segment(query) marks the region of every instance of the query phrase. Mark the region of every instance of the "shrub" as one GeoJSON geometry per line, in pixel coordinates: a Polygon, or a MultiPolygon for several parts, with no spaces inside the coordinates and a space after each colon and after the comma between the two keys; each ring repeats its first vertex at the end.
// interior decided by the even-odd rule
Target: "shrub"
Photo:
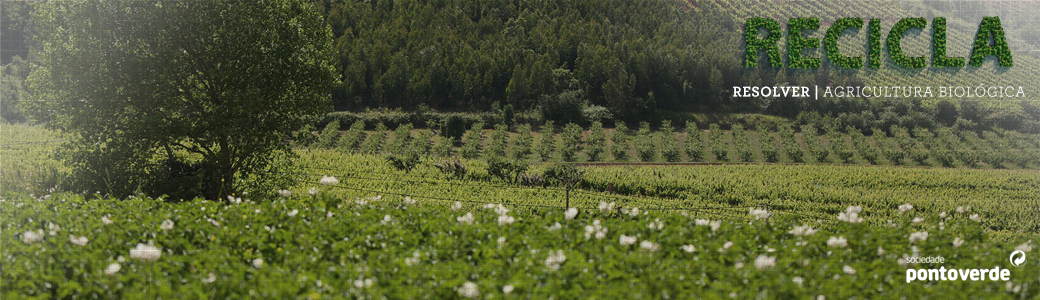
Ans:
{"type": "Polygon", "coordinates": [[[686,126],[686,135],[684,143],[686,153],[690,161],[703,161],[704,157],[704,149],[702,139],[702,134],[694,121],[687,121],[686,126]]]}
{"type": "Polygon", "coordinates": [[[589,136],[586,140],[585,145],[585,152],[588,157],[589,161],[596,161],[600,159],[600,155],[603,153],[605,144],[605,134],[601,122],[595,120],[591,125],[589,131],[589,136]]]}
{"type": "Polygon", "coordinates": [[[452,155],[453,146],[454,142],[453,143],[454,138],[442,136],[438,138],[438,139],[433,149],[434,154],[440,157],[448,157],[452,155]]]}
{"type": "Polygon", "coordinates": [[[802,162],[804,158],[802,150],[796,139],[794,130],[789,124],[782,124],[778,130],[781,141],[781,143],[784,153],[791,162],[802,162]]]}
{"type": "Polygon", "coordinates": [[[441,123],[441,128],[440,135],[444,137],[448,137],[452,139],[452,143],[453,142],[461,138],[466,130],[466,121],[460,115],[454,114],[443,119],[441,123]]]}
{"type": "Polygon", "coordinates": [[[581,150],[581,139],[583,132],[583,128],[574,123],[568,123],[559,137],[559,141],[560,145],[558,147],[561,157],[565,161],[574,161],[577,152],[581,150]]]}
{"type": "Polygon", "coordinates": [[[886,160],[891,162],[896,165],[901,164],[901,161],[905,155],[901,149],[899,149],[899,145],[894,140],[888,139],[883,130],[875,129],[874,137],[876,146],[880,149],[886,160]]]}
{"type": "Polygon", "coordinates": [[[543,178],[548,185],[572,187],[582,181],[584,177],[584,171],[578,169],[573,166],[565,164],[556,163],[549,166],[543,173],[543,178]]]}
{"type": "Polygon", "coordinates": [[[872,147],[868,140],[859,129],[849,126],[847,129],[853,141],[853,145],[862,158],[868,162],[868,163],[876,165],[878,162],[880,155],[876,149],[877,148],[872,147]]]}
{"type": "Polygon", "coordinates": [[[457,179],[463,179],[467,173],[467,169],[464,163],[457,159],[451,159],[436,163],[434,166],[439,169],[442,173],[447,174],[457,179]]]}
{"type": "Polygon", "coordinates": [[[387,161],[396,169],[408,173],[421,163],[420,154],[414,151],[404,151],[404,153],[395,153],[387,156],[387,161]]]}
{"type": "Polygon", "coordinates": [[[412,139],[409,148],[413,151],[417,152],[421,155],[426,155],[430,153],[431,149],[431,141],[433,134],[432,130],[427,129],[423,129],[418,131],[417,136],[412,139]]]}
{"type": "Polygon", "coordinates": [[[555,141],[554,137],[555,135],[554,121],[548,121],[542,126],[540,134],[538,150],[538,154],[542,161],[549,161],[552,157],[554,151],[555,141]]]}
{"type": "Polygon", "coordinates": [[[750,162],[754,160],[754,154],[753,149],[751,145],[749,136],[744,129],[743,125],[739,124],[734,124],[731,130],[733,137],[735,148],[740,159],[745,162],[750,162]]]}
{"type": "Polygon", "coordinates": [[[411,137],[411,131],[413,127],[410,123],[406,123],[398,126],[394,131],[390,138],[390,140],[387,144],[387,147],[383,150],[395,153],[405,151],[406,146],[409,145],[409,141],[411,137]]]}
{"type": "Polygon", "coordinates": [[[656,155],[652,134],[649,123],[645,122],[641,122],[635,141],[635,146],[637,154],[641,161],[653,161],[656,155]]]}
{"type": "Polygon", "coordinates": [[[497,156],[500,157],[505,157],[508,140],[507,139],[507,126],[503,124],[495,125],[495,129],[491,134],[487,142],[485,150],[485,157],[497,156]]]}
{"type": "Polygon", "coordinates": [[[527,160],[532,153],[531,149],[533,142],[532,129],[530,124],[520,124],[517,130],[517,133],[513,136],[512,143],[513,152],[512,153],[514,159],[523,160],[527,160]]]}
{"type": "Polygon", "coordinates": [[[358,144],[364,132],[365,123],[362,121],[355,121],[351,126],[347,132],[339,139],[339,148],[349,151],[354,149],[358,144]]]}
{"type": "Polygon", "coordinates": [[[295,132],[293,139],[293,145],[299,147],[305,147],[311,145],[315,139],[314,132],[316,129],[313,125],[309,124],[305,124],[302,128],[295,132]]]}
{"type": "Polygon", "coordinates": [[[673,127],[670,120],[664,120],[658,132],[659,136],[662,157],[669,162],[676,162],[681,160],[681,152],[677,143],[673,127]]]}
{"type": "Polygon", "coordinates": [[[383,123],[379,123],[376,127],[374,132],[371,133],[366,136],[364,141],[361,144],[361,152],[367,154],[373,154],[378,152],[388,129],[386,127],[383,123]]]}
{"type": "Polygon", "coordinates": [[[487,161],[487,170],[488,174],[507,182],[513,183],[518,181],[521,174],[527,171],[529,166],[526,162],[518,160],[508,160],[501,156],[490,156],[487,161]]]}
{"type": "Polygon", "coordinates": [[[823,146],[822,141],[819,136],[816,127],[812,125],[802,125],[802,137],[806,144],[808,151],[813,159],[818,162],[826,162],[829,154],[829,151],[823,146]]]}
{"type": "Polygon", "coordinates": [[[617,121],[615,124],[615,128],[612,134],[611,139],[612,144],[611,145],[610,150],[614,160],[623,161],[628,160],[629,154],[628,152],[630,147],[628,129],[626,125],[623,121],[617,121]]]}
{"type": "Polygon", "coordinates": [[[463,136],[462,140],[463,144],[461,151],[462,157],[472,159],[478,157],[480,148],[482,141],[482,134],[481,132],[484,125],[483,123],[475,123],[463,136]]]}
{"type": "Polygon", "coordinates": [[[713,123],[709,125],[709,139],[711,150],[717,161],[727,161],[727,152],[724,132],[723,132],[720,127],[717,123],[713,123]]]}
{"type": "Polygon", "coordinates": [[[774,163],[779,161],[779,157],[778,144],[780,144],[779,137],[775,134],[770,133],[766,132],[760,132],[760,146],[764,159],[768,162],[774,163]]]}
{"type": "Polygon", "coordinates": [[[336,138],[339,134],[340,125],[338,121],[328,123],[319,135],[317,139],[317,146],[324,148],[333,148],[334,144],[336,138]]]}

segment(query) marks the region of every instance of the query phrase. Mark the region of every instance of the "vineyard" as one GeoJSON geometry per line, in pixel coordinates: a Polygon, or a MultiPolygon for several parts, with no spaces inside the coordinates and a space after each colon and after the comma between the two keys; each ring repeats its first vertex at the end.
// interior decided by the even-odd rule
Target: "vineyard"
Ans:
{"type": "Polygon", "coordinates": [[[638,130],[630,131],[623,122],[613,129],[605,129],[597,121],[587,129],[568,123],[559,133],[551,121],[536,132],[527,124],[512,130],[500,124],[493,130],[485,130],[483,123],[476,123],[457,140],[443,135],[444,130],[414,129],[407,123],[392,131],[380,124],[372,131],[364,131],[365,123],[360,120],[351,125],[348,131],[340,133],[338,123],[333,122],[320,132],[305,130],[298,134],[296,142],[301,147],[338,150],[350,153],[416,154],[449,157],[456,155],[469,159],[499,157],[507,157],[526,163],[541,161],[587,162],[601,161],[614,162],[635,161],[639,162],[796,163],[817,163],[1027,169],[1040,167],[1040,135],[1003,131],[999,133],[994,131],[958,131],[944,126],[933,132],[923,128],[908,129],[894,126],[888,132],[877,128],[868,136],[853,128],[847,128],[845,133],[831,127],[825,133],[812,125],[794,126],[782,125],[775,131],[751,131],[738,124],[726,132],[717,124],[710,124],[708,131],[700,130],[696,123],[686,123],[683,131],[677,132],[671,123],[666,121],[655,131],[646,123],[641,123],[638,130]]]}

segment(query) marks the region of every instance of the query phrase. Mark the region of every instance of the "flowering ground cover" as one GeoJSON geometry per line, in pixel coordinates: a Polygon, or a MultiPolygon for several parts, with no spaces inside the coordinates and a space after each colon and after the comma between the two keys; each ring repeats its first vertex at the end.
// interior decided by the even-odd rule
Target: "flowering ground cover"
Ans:
{"type": "MultiPolygon", "coordinates": [[[[329,176],[300,175],[300,183],[273,199],[251,199],[247,194],[228,201],[194,200],[176,203],[145,197],[118,199],[78,194],[27,195],[7,193],[0,202],[0,265],[3,269],[0,290],[2,298],[399,298],[749,298],[894,298],[904,294],[935,299],[972,295],[990,298],[1035,298],[1040,274],[1030,231],[1006,231],[998,235],[987,225],[1002,217],[996,211],[980,214],[979,205],[935,206],[908,200],[898,205],[850,204],[837,210],[821,209],[806,217],[793,214],[803,207],[757,206],[726,209],[727,213],[654,209],[677,199],[662,197],[611,198],[592,192],[572,193],[574,209],[556,208],[558,189],[509,188],[479,179],[480,173],[452,185],[420,167],[406,175],[389,167],[379,157],[347,156],[336,162],[332,153],[304,153],[302,160],[324,155],[336,164],[311,164],[326,171],[329,176]],[[907,269],[1010,269],[1009,280],[907,282],[907,269]],[[399,181],[350,179],[348,172],[379,171],[399,181]],[[1007,255],[1022,249],[1028,258],[1020,267],[1011,266],[1007,255]],[[912,257],[941,257],[945,263],[914,263],[912,257]],[[440,200],[397,195],[417,193],[440,200]]],[[[979,188],[1000,196],[1006,185],[979,188]]],[[[601,170],[589,171],[590,183],[601,170]]]]}

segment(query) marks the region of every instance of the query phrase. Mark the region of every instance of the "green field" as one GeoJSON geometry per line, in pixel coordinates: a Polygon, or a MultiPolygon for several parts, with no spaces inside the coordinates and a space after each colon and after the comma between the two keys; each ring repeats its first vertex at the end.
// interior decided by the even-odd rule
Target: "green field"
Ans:
{"type": "MultiPolygon", "coordinates": [[[[587,166],[584,180],[568,193],[577,215],[570,219],[565,212],[568,191],[559,186],[526,187],[489,176],[486,160],[461,160],[468,172],[459,178],[433,167],[444,159],[429,156],[407,173],[391,166],[383,155],[350,154],[340,150],[300,149],[290,198],[254,199],[243,195],[241,204],[205,200],[167,201],[146,197],[124,199],[65,193],[34,197],[6,190],[0,205],[4,299],[23,298],[428,298],[575,298],[813,298],[889,298],[907,294],[931,299],[983,294],[988,298],[1033,298],[1039,263],[1032,259],[1020,268],[1007,264],[1007,255],[1016,248],[1031,254],[1037,225],[1033,206],[1040,188],[1040,175],[1033,171],[795,164],[651,165],[587,166]],[[951,281],[906,283],[906,268],[1011,268],[1011,281],[951,281]],[[946,264],[907,264],[899,260],[909,256],[943,256],[946,264]],[[803,236],[794,234],[799,226],[809,226],[818,232],[803,236]],[[318,180],[327,174],[339,178],[335,185],[323,185],[318,180]],[[855,218],[839,218],[854,206],[862,208],[855,218]],[[154,244],[158,251],[132,251],[140,244],[154,244]],[[903,204],[914,208],[901,213],[903,204]]],[[[535,163],[528,172],[539,173],[549,166],[535,163]]]]}

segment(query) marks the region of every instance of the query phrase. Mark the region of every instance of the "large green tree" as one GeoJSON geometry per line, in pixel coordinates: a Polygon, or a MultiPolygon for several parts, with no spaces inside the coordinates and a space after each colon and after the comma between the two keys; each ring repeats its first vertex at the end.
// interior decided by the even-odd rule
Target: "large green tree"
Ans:
{"type": "Polygon", "coordinates": [[[73,136],[59,155],[74,168],[77,187],[123,195],[138,190],[149,192],[224,199],[226,195],[242,191],[250,185],[263,182],[285,154],[291,155],[285,141],[290,133],[308,120],[331,109],[330,90],[338,81],[331,44],[332,34],[319,13],[305,0],[195,0],[173,1],[149,0],[64,0],[39,2],[33,17],[40,49],[27,82],[29,96],[25,108],[32,118],[73,136]]]}

